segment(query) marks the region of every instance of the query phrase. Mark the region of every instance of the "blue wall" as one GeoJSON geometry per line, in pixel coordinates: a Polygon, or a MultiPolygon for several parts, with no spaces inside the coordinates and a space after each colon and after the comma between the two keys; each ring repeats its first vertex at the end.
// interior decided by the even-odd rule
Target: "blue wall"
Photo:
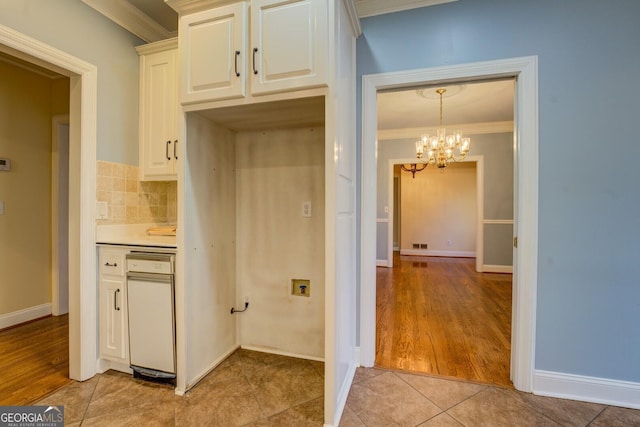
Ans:
{"type": "MultiPolygon", "coordinates": [[[[640,382],[640,169],[640,126],[640,0],[547,0],[525,1],[503,0],[461,0],[453,3],[362,19],[363,34],[357,41],[358,103],[361,102],[361,75],[532,55],[538,55],[539,75],[539,244],[535,369],[636,382],[640,382]]],[[[360,139],[361,122],[357,126],[360,139]]],[[[359,121],[362,109],[358,104],[359,121]]]]}

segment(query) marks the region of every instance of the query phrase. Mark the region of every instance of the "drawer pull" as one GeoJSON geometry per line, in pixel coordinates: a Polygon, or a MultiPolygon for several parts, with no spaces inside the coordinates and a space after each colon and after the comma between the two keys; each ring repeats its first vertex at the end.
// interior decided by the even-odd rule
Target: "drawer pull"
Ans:
{"type": "Polygon", "coordinates": [[[116,311],[120,311],[120,306],[119,308],[118,303],[117,296],[120,291],[120,289],[117,289],[114,293],[114,307],[116,311]]]}
{"type": "Polygon", "coordinates": [[[117,263],[114,263],[112,264],[108,262],[107,261],[104,265],[107,267],[117,267],[117,263]]]}

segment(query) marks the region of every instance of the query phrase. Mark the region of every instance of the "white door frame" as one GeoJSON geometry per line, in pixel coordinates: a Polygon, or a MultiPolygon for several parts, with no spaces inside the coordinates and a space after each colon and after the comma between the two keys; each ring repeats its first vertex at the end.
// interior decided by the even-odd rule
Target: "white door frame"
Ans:
{"type": "Polygon", "coordinates": [[[528,392],[532,391],[535,348],[535,325],[537,285],[538,209],[538,76],[536,56],[525,57],[387,73],[364,75],[362,81],[362,137],[361,141],[362,163],[360,299],[361,308],[360,327],[360,350],[362,366],[373,366],[375,358],[376,297],[376,248],[377,92],[382,90],[431,85],[510,77],[516,78],[515,115],[514,127],[515,179],[516,192],[514,233],[518,238],[518,248],[514,252],[511,378],[516,389],[528,392]]]}
{"type": "Polygon", "coordinates": [[[68,313],[69,302],[68,287],[68,250],[67,239],[60,233],[60,229],[68,228],[68,218],[60,218],[61,200],[61,194],[67,200],[65,210],[68,206],[68,185],[64,189],[60,183],[61,173],[66,174],[68,179],[68,153],[69,145],[68,136],[65,141],[61,141],[61,128],[69,125],[69,115],[57,115],[52,118],[52,150],[51,173],[51,228],[52,232],[51,247],[51,274],[52,314],[56,316],[68,313]],[[60,243],[65,242],[65,253],[61,258],[60,243]],[[67,269],[61,267],[66,259],[67,269]],[[61,168],[61,162],[65,168],[61,168]],[[63,272],[67,273],[62,277],[63,272]],[[63,287],[60,284],[64,281],[63,287]]]}
{"type": "Polygon", "coordinates": [[[97,339],[95,222],[96,174],[97,67],[0,24],[0,51],[57,72],[70,78],[69,147],[69,363],[70,378],[82,381],[92,377],[96,372],[96,345],[97,339]]]}
{"type": "MultiPolygon", "coordinates": [[[[484,209],[484,155],[466,156],[463,162],[476,162],[476,242],[475,246],[476,258],[476,271],[481,273],[484,260],[483,250],[484,246],[484,239],[483,226],[482,222],[484,209]]],[[[393,204],[394,192],[394,185],[393,181],[394,175],[394,165],[409,164],[417,162],[415,158],[389,159],[389,170],[388,193],[388,215],[387,242],[387,267],[393,268],[393,226],[396,214],[393,204]]]]}

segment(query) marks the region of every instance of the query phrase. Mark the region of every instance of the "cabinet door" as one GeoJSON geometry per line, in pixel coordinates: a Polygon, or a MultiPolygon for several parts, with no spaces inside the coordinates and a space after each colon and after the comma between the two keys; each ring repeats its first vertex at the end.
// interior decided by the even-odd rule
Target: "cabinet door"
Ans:
{"type": "Polygon", "coordinates": [[[251,9],[252,73],[251,94],[260,94],[320,86],[326,84],[327,53],[327,0],[253,0],[251,9]]]}
{"type": "Polygon", "coordinates": [[[181,102],[185,103],[243,97],[246,93],[245,75],[247,52],[247,2],[242,2],[185,16],[180,20],[180,36],[182,45],[181,54],[181,102]]]}
{"type": "Polygon", "coordinates": [[[177,50],[173,50],[141,56],[141,100],[140,104],[141,114],[141,139],[140,164],[143,179],[158,177],[166,178],[175,177],[175,155],[177,111],[177,50]]]}
{"type": "Polygon", "coordinates": [[[119,360],[128,363],[129,356],[128,351],[126,303],[126,297],[125,278],[109,277],[101,277],[99,285],[99,311],[100,353],[102,357],[119,360]]]}

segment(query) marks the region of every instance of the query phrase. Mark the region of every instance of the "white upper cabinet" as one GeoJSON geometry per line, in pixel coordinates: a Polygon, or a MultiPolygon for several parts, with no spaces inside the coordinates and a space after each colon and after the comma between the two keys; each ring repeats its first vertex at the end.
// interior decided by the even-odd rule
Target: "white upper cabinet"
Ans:
{"type": "Polygon", "coordinates": [[[242,2],[181,17],[180,24],[180,37],[182,41],[181,60],[181,102],[190,103],[214,99],[224,99],[244,97],[246,93],[246,59],[248,55],[247,36],[247,3],[242,2]]]}
{"type": "Polygon", "coordinates": [[[177,133],[178,104],[177,93],[177,43],[175,39],[168,42],[160,42],[138,48],[140,56],[140,140],[139,163],[142,180],[176,180],[177,146],[178,142],[177,133]]]}
{"type": "Polygon", "coordinates": [[[327,0],[253,0],[249,2],[238,2],[180,16],[181,103],[185,104],[238,98],[325,86],[327,82],[327,27],[327,0]]]}
{"type": "Polygon", "coordinates": [[[326,83],[327,45],[327,5],[325,0],[253,0],[251,4],[252,79],[251,94],[259,94],[320,86],[326,83]]]}

